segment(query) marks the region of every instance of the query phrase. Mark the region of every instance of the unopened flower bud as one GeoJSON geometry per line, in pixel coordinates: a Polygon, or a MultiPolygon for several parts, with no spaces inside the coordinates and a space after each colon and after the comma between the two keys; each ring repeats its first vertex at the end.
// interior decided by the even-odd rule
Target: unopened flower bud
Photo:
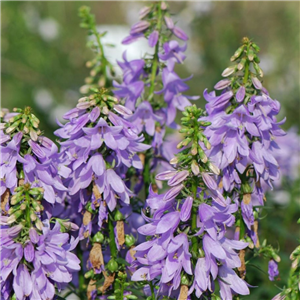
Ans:
{"type": "Polygon", "coordinates": [[[143,7],[139,12],[139,18],[142,19],[151,11],[151,7],[147,6],[145,7],[143,7]]]}
{"type": "Polygon", "coordinates": [[[228,79],[224,79],[220,81],[214,86],[214,89],[218,90],[222,90],[227,87],[231,84],[231,80],[228,79]]]}
{"type": "Polygon", "coordinates": [[[246,90],[244,86],[242,86],[237,90],[236,97],[237,102],[239,102],[239,103],[243,101],[244,99],[246,90]]]}
{"type": "Polygon", "coordinates": [[[180,219],[184,222],[186,222],[190,218],[192,206],[193,204],[193,198],[189,196],[188,196],[184,202],[181,208],[180,213],[180,219]]]}
{"type": "Polygon", "coordinates": [[[246,60],[244,57],[237,66],[237,68],[239,71],[243,69],[245,65],[246,61],[246,60]]]}
{"type": "Polygon", "coordinates": [[[212,176],[211,176],[207,173],[204,172],[200,175],[202,175],[202,178],[205,184],[209,189],[213,190],[217,190],[218,187],[216,182],[212,176]]]}
{"type": "Polygon", "coordinates": [[[108,270],[112,272],[116,272],[118,268],[118,263],[112,258],[107,264],[107,266],[106,266],[108,270]]]}
{"type": "Polygon", "coordinates": [[[93,238],[93,242],[102,244],[104,240],[104,236],[101,232],[97,232],[94,236],[93,238]]]}
{"type": "Polygon", "coordinates": [[[193,160],[191,165],[191,169],[193,173],[193,174],[197,176],[200,172],[199,166],[198,165],[196,161],[194,160],[193,160]]]}
{"type": "Polygon", "coordinates": [[[231,66],[233,67],[229,67],[225,69],[222,73],[223,78],[224,77],[227,77],[235,72],[236,66],[231,66]]]}
{"type": "Polygon", "coordinates": [[[38,137],[38,136],[35,130],[31,129],[30,132],[30,137],[33,141],[37,141],[38,137]]]}
{"type": "Polygon", "coordinates": [[[92,269],[88,271],[84,274],[84,276],[87,280],[88,279],[93,277],[94,275],[94,270],[92,269]]]}
{"type": "Polygon", "coordinates": [[[181,275],[181,285],[185,285],[188,286],[189,284],[189,280],[186,274],[182,274],[184,275],[181,275]]]}
{"type": "Polygon", "coordinates": [[[33,222],[36,221],[37,217],[36,214],[32,212],[30,215],[31,222],[32,220],[33,222]]]}
{"type": "Polygon", "coordinates": [[[36,227],[37,227],[41,232],[43,228],[43,224],[40,219],[37,219],[35,222],[36,227]]]}
{"type": "Polygon", "coordinates": [[[126,233],[125,238],[125,243],[127,247],[132,247],[135,243],[135,238],[131,235],[127,235],[126,233]]]}
{"type": "Polygon", "coordinates": [[[177,157],[173,157],[170,161],[169,163],[172,164],[177,164],[178,162],[178,158],[177,157]]]}
{"type": "Polygon", "coordinates": [[[162,10],[166,10],[167,8],[167,4],[164,2],[161,3],[161,8],[162,10]]]}
{"type": "Polygon", "coordinates": [[[118,112],[120,114],[124,116],[128,116],[132,115],[132,111],[126,107],[122,105],[118,104],[116,105],[114,105],[114,110],[118,112]]]}
{"type": "Polygon", "coordinates": [[[197,150],[198,147],[197,144],[193,144],[191,149],[191,153],[194,157],[197,153],[198,148],[197,150]]]}
{"type": "Polygon", "coordinates": [[[87,94],[89,92],[90,86],[88,85],[85,85],[81,86],[79,90],[81,94],[87,94]]]}
{"type": "Polygon", "coordinates": [[[184,170],[179,172],[168,181],[168,185],[171,186],[175,186],[182,182],[183,181],[189,176],[189,172],[186,170],[184,170]]]}
{"type": "Polygon", "coordinates": [[[107,106],[104,106],[102,109],[102,113],[106,115],[110,114],[109,113],[109,110],[107,106]]]}
{"type": "Polygon", "coordinates": [[[166,16],[164,17],[165,23],[167,27],[168,28],[172,30],[174,28],[174,24],[172,19],[169,17],[166,16]]]}
{"type": "Polygon", "coordinates": [[[249,60],[252,61],[253,61],[254,57],[254,53],[252,49],[249,49],[248,54],[247,55],[249,60]]]}
{"type": "Polygon", "coordinates": [[[114,217],[115,221],[119,221],[124,220],[124,217],[122,213],[118,210],[116,211],[118,212],[116,212],[114,217]]]}
{"type": "Polygon", "coordinates": [[[168,180],[172,178],[176,175],[177,172],[176,171],[172,171],[168,170],[169,171],[160,172],[162,173],[157,174],[155,178],[158,180],[168,180]]]}
{"type": "Polygon", "coordinates": [[[212,163],[209,163],[208,168],[209,166],[209,168],[214,174],[219,175],[220,174],[220,170],[217,166],[212,163]]]}
{"type": "Polygon", "coordinates": [[[150,23],[147,21],[140,21],[136,23],[131,27],[130,33],[131,35],[143,32],[145,30],[150,26],[150,23]]]}
{"type": "Polygon", "coordinates": [[[252,77],[251,80],[252,78],[252,82],[255,88],[260,90],[260,88],[261,90],[263,86],[262,85],[260,81],[257,77],[252,77]]]}
{"type": "Polygon", "coordinates": [[[245,45],[243,45],[237,49],[234,54],[232,58],[231,57],[231,61],[233,61],[239,57],[240,57],[240,56],[243,52],[245,45]]]}

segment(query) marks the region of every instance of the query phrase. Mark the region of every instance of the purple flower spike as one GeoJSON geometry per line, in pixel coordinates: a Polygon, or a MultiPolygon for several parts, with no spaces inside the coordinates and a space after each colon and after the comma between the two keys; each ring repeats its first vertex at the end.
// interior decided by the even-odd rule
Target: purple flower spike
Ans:
{"type": "Polygon", "coordinates": [[[257,77],[252,77],[252,82],[256,89],[257,89],[261,90],[263,87],[260,81],[257,77]]]}
{"type": "Polygon", "coordinates": [[[190,197],[187,197],[181,208],[180,215],[180,217],[181,221],[185,222],[190,218],[193,201],[193,198],[189,196],[190,197]]]}
{"type": "Polygon", "coordinates": [[[245,88],[246,87],[242,86],[237,90],[236,97],[236,99],[238,102],[242,102],[244,100],[245,94],[245,88]]]}
{"type": "Polygon", "coordinates": [[[278,276],[279,274],[278,265],[272,258],[269,262],[268,267],[269,280],[272,281],[274,281],[274,277],[278,276]]]}
{"type": "Polygon", "coordinates": [[[159,32],[156,30],[152,32],[149,36],[149,38],[148,43],[150,47],[153,47],[157,44],[159,36],[159,32]]]}

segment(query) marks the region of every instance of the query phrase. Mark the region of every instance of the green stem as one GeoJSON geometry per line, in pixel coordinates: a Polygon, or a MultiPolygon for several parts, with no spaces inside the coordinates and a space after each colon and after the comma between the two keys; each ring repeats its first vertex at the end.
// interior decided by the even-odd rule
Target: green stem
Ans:
{"type": "MultiPolygon", "coordinates": [[[[150,172],[151,154],[152,149],[148,149],[145,154],[145,158],[143,172],[143,177],[145,192],[145,201],[148,197],[149,193],[149,187],[151,183],[150,172]]],[[[148,136],[146,135],[145,139],[145,143],[148,144],[150,143],[150,140],[148,136]]]]}
{"type": "MultiPolygon", "coordinates": [[[[155,51],[153,59],[151,74],[150,80],[149,99],[150,100],[152,99],[154,95],[155,81],[157,69],[158,67],[159,59],[158,55],[159,51],[159,39],[155,47],[155,51]]],[[[161,8],[160,3],[158,3],[158,7],[157,26],[157,31],[160,33],[162,23],[162,19],[161,17],[162,13],[161,12],[161,8]]]]}
{"type": "MultiPolygon", "coordinates": [[[[81,292],[85,294],[85,288],[84,290],[85,284],[85,280],[83,268],[81,268],[81,270],[79,272],[79,293],[81,293],[81,292]]],[[[81,262],[81,265],[83,265],[83,257],[82,252],[79,247],[79,250],[77,253],[76,253],[81,262]]]]}
{"type": "MultiPolygon", "coordinates": [[[[192,234],[197,228],[197,217],[198,211],[197,207],[193,206],[192,211],[191,228],[192,234]]],[[[192,252],[195,254],[197,254],[198,250],[198,242],[197,237],[193,236],[191,240],[192,244],[192,252]]],[[[196,199],[197,191],[197,183],[196,178],[193,182],[192,187],[192,191],[194,200],[196,199]]]]}
{"type": "Polygon", "coordinates": [[[28,226],[29,229],[31,226],[30,212],[31,200],[30,196],[28,192],[26,192],[25,195],[27,204],[26,207],[26,214],[25,212],[26,219],[28,226]]]}
{"type": "Polygon", "coordinates": [[[247,60],[245,64],[245,73],[243,81],[244,84],[246,84],[248,80],[249,74],[249,61],[247,60]]]}
{"type": "Polygon", "coordinates": [[[115,243],[115,239],[114,228],[112,217],[111,216],[108,218],[108,222],[109,238],[109,243],[111,254],[112,257],[115,258],[117,257],[117,247],[115,243]]]}
{"type": "Polygon", "coordinates": [[[155,300],[154,286],[153,285],[152,281],[150,281],[150,286],[152,299],[155,300]]]}

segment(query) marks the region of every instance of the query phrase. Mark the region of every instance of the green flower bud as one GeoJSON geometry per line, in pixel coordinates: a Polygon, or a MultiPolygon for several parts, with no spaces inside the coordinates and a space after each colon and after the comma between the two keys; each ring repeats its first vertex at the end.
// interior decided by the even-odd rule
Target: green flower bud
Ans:
{"type": "Polygon", "coordinates": [[[251,44],[251,45],[254,49],[255,51],[259,52],[260,51],[260,47],[254,43],[251,44]]]}
{"type": "Polygon", "coordinates": [[[104,240],[104,236],[100,231],[96,233],[93,238],[93,242],[99,243],[102,244],[104,240]]]}
{"type": "Polygon", "coordinates": [[[84,276],[86,279],[90,278],[94,276],[94,270],[92,269],[90,270],[84,274],[84,276]]]}
{"type": "Polygon", "coordinates": [[[131,235],[127,235],[126,233],[125,238],[125,243],[127,247],[132,247],[135,243],[136,242],[134,237],[131,235]]]}
{"type": "Polygon", "coordinates": [[[118,210],[116,211],[118,212],[116,212],[114,217],[115,221],[122,221],[124,218],[123,214],[118,210]]]}
{"type": "Polygon", "coordinates": [[[125,297],[128,299],[134,299],[132,300],[138,299],[137,296],[133,295],[126,295],[125,297]]]}
{"type": "Polygon", "coordinates": [[[181,275],[181,285],[184,285],[189,286],[190,283],[187,275],[186,274],[182,274],[184,275],[181,275]]]}
{"type": "Polygon", "coordinates": [[[107,264],[107,266],[106,266],[109,271],[112,272],[116,272],[118,268],[118,263],[112,258],[107,264]]]}
{"type": "Polygon", "coordinates": [[[241,188],[241,192],[244,194],[251,194],[253,190],[252,189],[248,182],[244,183],[242,183],[241,188]]]}
{"type": "Polygon", "coordinates": [[[244,67],[246,62],[246,58],[245,58],[241,59],[241,60],[238,65],[237,68],[238,70],[242,70],[244,67]]]}
{"type": "Polygon", "coordinates": [[[253,61],[254,57],[254,51],[251,49],[250,48],[247,54],[249,60],[252,61],[253,61]]]}
{"type": "Polygon", "coordinates": [[[233,61],[240,57],[240,56],[243,52],[245,45],[243,45],[237,49],[234,54],[231,58],[231,61],[233,61]]]}

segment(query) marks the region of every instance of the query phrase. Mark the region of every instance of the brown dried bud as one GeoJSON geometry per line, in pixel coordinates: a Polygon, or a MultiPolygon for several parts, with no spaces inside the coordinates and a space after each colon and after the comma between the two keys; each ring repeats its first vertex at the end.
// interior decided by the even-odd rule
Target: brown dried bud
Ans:
{"type": "Polygon", "coordinates": [[[187,285],[181,285],[180,290],[179,298],[177,299],[182,300],[186,300],[188,296],[188,291],[189,289],[187,285]]]}
{"type": "Polygon", "coordinates": [[[243,249],[239,251],[239,257],[241,262],[241,266],[239,267],[238,268],[239,274],[242,279],[244,279],[246,275],[246,271],[245,258],[245,249],[243,249]]]}
{"type": "Polygon", "coordinates": [[[94,243],[94,244],[91,250],[89,255],[89,259],[91,263],[94,270],[96,269],[100,270],[101,266],[104,266],[104,261],[103,257],[102,248],[100,243],[94,243]]]}
{"type": "Polygon", "coordinates": [[[100,193],[98,188],[96,184],[94,182],[93,185],[93,193],[95,197],[96,200],[101,199],[102,199],[101,193],[100,193]]]}
{"type": "Polygon", "coordinates": [[[252,225],[254,233],[256,237],[257,241],[255,245],[256,248],[259,248],[260,246],[260,244],[258,234],[258,221],[256,220],[255,219],[254,223],[253,227],[252,225]]]}
{"type": "Polygon", "coordinates": [[[105,272],[104,274],[105,278],[105,280],[103,286],[99,287],[98,290],[99,291],[102,293],[106,293],[104,292],[112,285],[114,281],[115,273],[111,274],[113,275],[107,276],[105,272]]]}
{"type": "Polygon", "coordinates": [[[243,203],[247,205],[251,202],[251,194],[247,193],[248,194],[244,194],[243,197],[243,203]]]}
{"type": "Polygon", "coordinates": [[[5,208],[8,202],[10,194],[9,189],[6,189],[4,193],[1,196],[1,214],[3,215],[7,215],[7,212],[5,208]]]}
{"type": "Polygon", "coordinates": [[[90,300],[92,299],[92,293],[95,289],[96,291],[96,281],[92,279],[89,282],[87,289],[87,299],[90,300]]]}
{"type": "Polygon", "coordinates": [[[140,159],[143,166],[144,166],[145,162],[145,154],[143,153],[139,153],[138,155],[140,159]]]}
{"type": "Polygon", "coordinates": [[[91,221],[92,214],[88,211],[86,211],[83,216],[83,223],[86,227],[91,221]]]}
{"type": "Polygon", "coordinates": [[[125,242],[125,237],[124,226],[124,222],[122,221],[117,221],[116,227],[117,235],[118,242],[121,247],[125,242]]]}

